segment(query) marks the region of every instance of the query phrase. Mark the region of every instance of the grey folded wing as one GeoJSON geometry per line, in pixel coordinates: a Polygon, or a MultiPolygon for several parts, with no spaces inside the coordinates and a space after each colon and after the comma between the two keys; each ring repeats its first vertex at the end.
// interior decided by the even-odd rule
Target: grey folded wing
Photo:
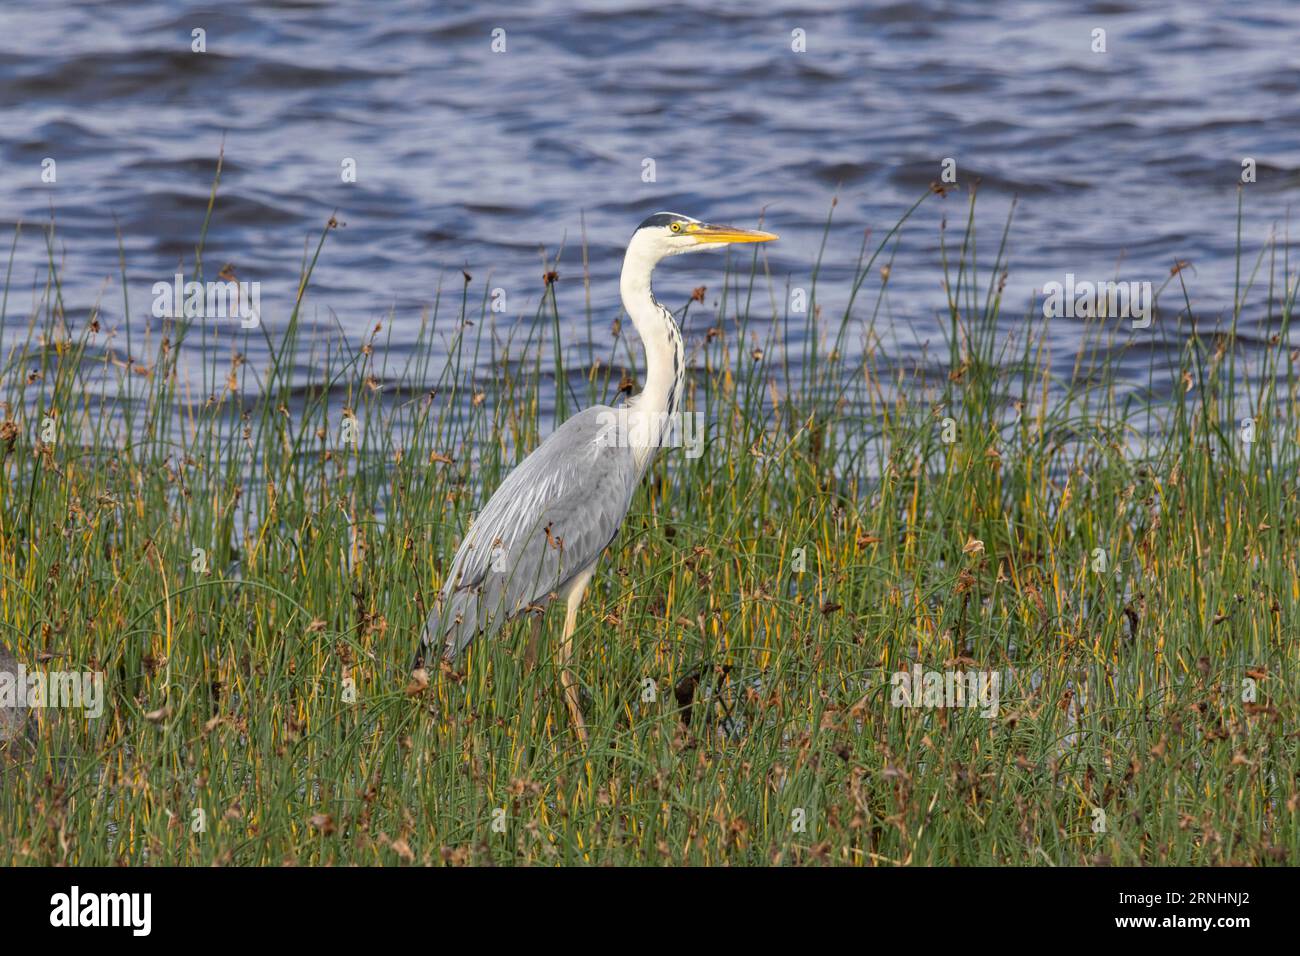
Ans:
{"type": "Polygon", "coordinates": [[[427,655],[437,647],[450,660],[480,633],[492,634],[507,621],[531,606],[543,604],[593,562],[614,538],[628,510],[642,471],[631,450],[616,438],[613,409],[596,405],[566,420],[510,473],[474,520],[454,558],[440,596],[439,607],[429,618],[422,641],[427,655]]]}

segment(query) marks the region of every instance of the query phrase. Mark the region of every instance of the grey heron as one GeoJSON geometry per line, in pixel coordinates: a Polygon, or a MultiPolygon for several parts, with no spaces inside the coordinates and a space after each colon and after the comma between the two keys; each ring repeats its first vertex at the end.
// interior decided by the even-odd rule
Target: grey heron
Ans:
{"type": "Polygon", "coordinates": [[[491,635],[523,611],[545,606],[553,597],[565,600],[566,614],[557,656],[564,699],[582,745],[588,741],[577,685],[569,667],[578,610],[602,552],[616,537],[638,485],[678,414],[685,373],[682,336],[672,314],[653,297],[650,276],[660,260],[683,253],[716,249],[732,244],[766,242],[779,238],[771,233],[712,224],[674,213],[660,212],[642,221],[629,242],[620,276],[621,301],[642,342],[646,363],[645,387],[618,408],[592,406],[567,419],[507,476],[471,524],[454,557],[440,593],[439,605],[425,624],[421,653],[453,660],[478,634],[491,635]]]}

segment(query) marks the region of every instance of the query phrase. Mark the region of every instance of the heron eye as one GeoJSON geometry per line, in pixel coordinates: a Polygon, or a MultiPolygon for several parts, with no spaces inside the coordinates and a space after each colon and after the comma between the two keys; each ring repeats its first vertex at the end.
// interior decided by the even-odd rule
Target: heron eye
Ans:
{"type": "Polygon", "coordinates": [[[675,222],[670,225],[671,232],[678,233],[681,231],[681,224],[676,222],[675,222]]]}

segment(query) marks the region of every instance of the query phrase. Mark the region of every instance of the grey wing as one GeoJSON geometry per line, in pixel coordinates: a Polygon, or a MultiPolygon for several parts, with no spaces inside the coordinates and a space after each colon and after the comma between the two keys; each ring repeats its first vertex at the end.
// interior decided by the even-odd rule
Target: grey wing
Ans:
{"type": "Polygon", "coordinates": [[[614,538],[627,512],[642,472],[631,450],[612,438],[613,409],[596,405],[568,419],[513,470],[477,516],[455,555],[440,596],[439,608],[431,615],[424,632],[423,647],[430,652],[437,648],[450,660],[480,632],[493,633],[509,619],[560,590],[580,572],[592,564],[614,538]]]}

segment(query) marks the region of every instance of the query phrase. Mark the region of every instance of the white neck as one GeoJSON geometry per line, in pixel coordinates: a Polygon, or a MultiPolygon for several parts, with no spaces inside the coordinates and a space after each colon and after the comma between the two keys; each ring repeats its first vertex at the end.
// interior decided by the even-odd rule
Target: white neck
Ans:
{"type": "Polygon", "coordinates": [[[685,372],[683,343],[680,332],[670,313],[653,298],[649,279],[658,258],[635,241],[629,247],[623,265],[620,282],[622,302],[642,341],[647,365],[646,381],[642,391],[628,401],[628,407],[631,412],[645,418],[647,425],[656,418],[661,425],[651,428],[654,447],[659,445],[660,428],[679,411],[685,372]]]}

